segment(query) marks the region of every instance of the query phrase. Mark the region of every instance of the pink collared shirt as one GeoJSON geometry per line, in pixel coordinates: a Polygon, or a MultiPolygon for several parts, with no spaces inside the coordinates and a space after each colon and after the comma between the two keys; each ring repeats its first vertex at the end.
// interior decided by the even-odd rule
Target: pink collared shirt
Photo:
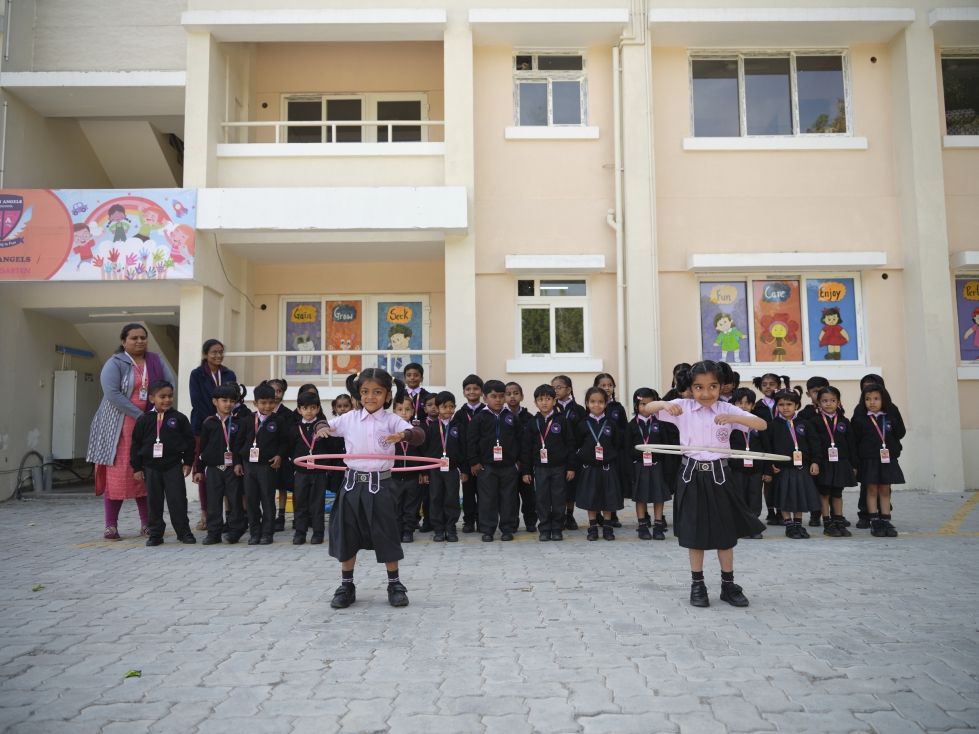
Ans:
{"type": "Polygon", "coordinates": [[[345,463],[347,467],[358,471],[371,472],[388,471],[394,467],[395,444],[388,444],[383,440],[389,435],[412,429],[411,425],[395,414],[382,410],[371,413],[363,408],[357,411],[351,411],[328,422],[333,435],[345,438],[346,454],[379,454],[388,455],[392,459],[346,459],[345,463]]]}
{"type": "MultiPolygon", "coordinates": [[[[719,400],[708,408],[701,405],[698,401],[690,399],[678,399],[671,402],[682,407],[683,413],[678,416],[672,416],[665,409],[655,414],[659,421],[676,424],[680,430],[680,446],[701,446],[722,449],[730,449],[730,435],[733,430],[751,431],[749,427],[739,424],[718,425],[713,421],[718,414],[727,414],[739,416],[751,417],[751,414],[725,402],[719,400]]],[[[706,451],[690,451],[683,454],[697,461],[714,461],[728,456],[706,451]]]]}

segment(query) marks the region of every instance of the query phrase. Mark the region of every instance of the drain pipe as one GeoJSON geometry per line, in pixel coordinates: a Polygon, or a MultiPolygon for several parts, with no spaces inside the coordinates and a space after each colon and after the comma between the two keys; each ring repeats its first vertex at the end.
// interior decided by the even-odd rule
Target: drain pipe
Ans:
{"type": "Polygon", "coordinates": [[[10,19],[12,7],[12,0],[7,0],[6,5],[6,14],[4,19],[3,29],[5,48],[3,57],[5,61],[9,60],[9,41],[10,35],[9,31],[10,25],[10,19]]]}
{"type": "Polygon", "coordinates": [[[629,395],[629,384],[626,360],[625,288],[624,245],[622,214],[622,193],[621,176],[622,172],[621,135],[620,75],[619,71],[620,59],[620,49],[615,45],[612,50],[613,60],[613,127],[614,149],[614,183],[615,209],[608,211],[606,221],[615,232],[616,244],[616,273],[618,368],[621,395],[629,395]]]}

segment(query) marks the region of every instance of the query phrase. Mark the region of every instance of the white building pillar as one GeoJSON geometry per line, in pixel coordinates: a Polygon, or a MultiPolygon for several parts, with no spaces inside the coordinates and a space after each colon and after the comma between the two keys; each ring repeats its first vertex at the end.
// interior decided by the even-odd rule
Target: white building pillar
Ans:
{"type": "Polygon", "coordinates": [[[190,188],[202,188],[217,185],[217,143],[224,138],[221,126],[225,104],[225,61],[221,55],[218,43],[209,33],[187,33],[187,71],[185,99],[185,131],[184,186],[190,188]]]}
{"type": "Polygon", "coordinates": [[[467,187],[468,233],[462,236],[445,236],[445,276],[446,386],[457,393],[457,399],[461,400],[462,381],[466,375],[475,372],[477,363],[474,198],[474,151],[473,48],[472,35],[467,22],[451,23],[444,34],[445,185],[467,187]]]}
{"type": "Polygon", "coordinates": [[[965,488],[957,384],[953,293],[950,281],[938,90],[934,37],[925,13],[918,13],[918,19],[889,44],[892,57],[892,92],[896,184],[900,200],[904,267],[904,314],[908,392],[907,415],[911,440],[906,442],[917,468],[910,479],[916,487],[944,491],[959,491],[965,488]]]}

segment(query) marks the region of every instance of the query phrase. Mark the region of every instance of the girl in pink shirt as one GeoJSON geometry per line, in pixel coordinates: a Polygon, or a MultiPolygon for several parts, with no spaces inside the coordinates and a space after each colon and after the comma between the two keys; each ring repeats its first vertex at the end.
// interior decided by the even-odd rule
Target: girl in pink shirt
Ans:
{"type": "Polygon", "coordinates": [[[732,430],[767,430],[767,421],[719,399],[721,386],[729,376],[730,367],[724,362],[701,361],[677,375],[677,390],[682,393],[691,389],[694,398],[649,402],[639,408],[643,414],[657,417],[659,421],[673,423],[679,428],[681,446],[698,446],[719,451],[701,450],[684,451],[674,501],[675,533],[681,546],[688,548],[692,574],[691,605],[703,607],[710,606],[703,575],[704,550],[716,549],[722,572],[721,600],[736,606],[747,606],[749,602],[733,579],[733,550],[738,538],[762,533],[765,526],[748,510],[735,488],[725,452],[730,450],[729,438],[732,430]]]}
{"type": "Polygon", "coordinates": [[[317,424],[317,436],[326,437],[331,435],[344,438],[347,454],[374,454],[372,459],[345,459],[346,469],[343,483],[335,499],[329,525],[329,554],[341,561],[342,581],[331,603],[332,608],[345,608],[355,601],[354,568],[359,549],[374,550],[377,562],[387,567],[389,603],[397,607],[409,605],[406,589],[399,579],[399,562],[403,557],[397,523],[397,496],[391,477],[397,442],[421,446],[425,437],[424,430],[387,411],[393,402],[403,401],[405,394],[404,384],[378,368],[367,368],[355,380],[353,374],[348,380],[348,389],[359,398],[361,408],[317,424]],[[398,396],[391,395],[396,382],[398,396]]]}

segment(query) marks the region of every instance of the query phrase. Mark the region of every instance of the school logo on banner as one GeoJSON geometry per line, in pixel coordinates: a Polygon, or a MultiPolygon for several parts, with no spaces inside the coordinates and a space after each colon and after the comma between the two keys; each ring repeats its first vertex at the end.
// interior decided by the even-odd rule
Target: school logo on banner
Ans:
{"type": "Polygon", "coordinates": [[[1,194],[0,199],[0,248],[5,248],[24,243],[23,237],[19,237],[32,217],[33,207],[28,207],[25,215],[24,208],[24,198],[18,195],[10,194],[1,194]]]}

